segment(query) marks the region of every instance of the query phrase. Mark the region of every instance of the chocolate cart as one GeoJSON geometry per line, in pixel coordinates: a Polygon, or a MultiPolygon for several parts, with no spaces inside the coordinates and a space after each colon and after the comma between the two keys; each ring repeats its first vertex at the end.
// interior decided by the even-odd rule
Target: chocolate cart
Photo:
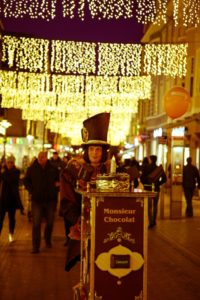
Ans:
{"type": "Polygon", "coordinates": [[[80,283],[79,288],[75,289],[74,299],[101,300],[147,300],[147,230],[148,226],[147,222],[147,208],[148,198],[154,197],[156,193],[136,189],[131,192],[115,192],[111,191],[105,192],[95,190],[87,191],[78,191],[82,196],[82,206],[81,235],[82,239],[81,246],[80,283]]]}

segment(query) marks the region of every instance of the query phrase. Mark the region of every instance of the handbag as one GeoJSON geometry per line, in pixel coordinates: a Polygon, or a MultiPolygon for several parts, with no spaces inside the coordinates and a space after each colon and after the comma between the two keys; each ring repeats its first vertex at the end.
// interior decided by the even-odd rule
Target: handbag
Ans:
{"type": "Polygon", "coordinates": [[[149,181],[152,183],[154,183],[158,180],[159,180],[160,177],[164,174],[164,170],[162,165],[158,166],[156,166],[156,167],[148,176],[149,181]]]}

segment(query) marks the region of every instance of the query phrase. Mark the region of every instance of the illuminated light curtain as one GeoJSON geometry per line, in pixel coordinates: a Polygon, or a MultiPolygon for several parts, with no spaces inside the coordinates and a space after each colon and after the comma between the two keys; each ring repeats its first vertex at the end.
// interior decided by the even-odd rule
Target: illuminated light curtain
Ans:
{"type": "Polygon", "coordinates": [[[108,142],[113,145],[119,145],[120,143],[120,142],[124,141],[129,132],[129,130],[132,114],[122,113],[112,113],[111,115],[108,133],[108,142]],[[123,119],[123,123],[122,121],[123,119]]]}
{"type": "Polygon", "coordinates": [[[54,19],[56,15],[56,4],[57,0],[27,0],[2,0],[2,6],[1,10],[3,11],[4,15],[4,17],[14,18],[18,18],[29,17],[32,19],[42,18],[47,20],[54,19]]]}
{"type": "Polygon", "coordinates": [[[85,7],[85,0],[62,0],[62,7],[63,17],[68,17],[72,19],[76,16],[76,10],[78,14],[78,17],[82,20],[86,19],[85,18],[85,11],[84,13],[85,7]]]}
{"type": "Polygon", "coordinates": [[[115,75],[130,76],[136,76],[140,75],[141,69],[141,62],[142,46],[137,44],[117,44],[99,43],[98,64],[99,62],[98,71],[98,75],[112,75],[117,76],[115,75]]]}
{"type": "Polygon", "coordinates": [[[15,60],[16,52],[19,46],[20,42],[19,43],[19,38],[12,36],[3,36],[2,43],[2,61],[7,63],[10,68],[14,67],[15,63],[16,63],[15,60]]]}
{"type": "Polygon", "coordinates": [[[73,76],[59,75],[52,75],[52,91],[56,93],[58,95],[57,98],[57,110],[70,112],[70,113],[83,111],[84,109],[84,76],[80,75],[81,76],[77,76],[71,75],[73,76]]]}
{"type": "Polygon", "coordinates": [[[13,89],[17,88],[17,73],[14,71],[6,71],[0,70],[0,92],[3,88],[6,89],[13,89]]]}
{"type": "Polygon", "coordinates": [[[77,76],[71,75],[73,76],[67,75],[52,75],[52,91],[53,91],[58,94],[74,93],[76,94],[83,93],[84,91],[84,76],[80,75],[81,76],[77,76]]]}
{"type": "MultiPolygon", "coordinates": [[[[53,74],[60,72],[70,75],[89,75],[110,76],[138,76],[142,73],[141,65],[144,64],[144,69],[146,74],[174,76],[184,77],[186,70],[187,45],[168,45],[156,44],[152,45],[124,44],[109,44],[99,43],[98,46],[93,43],[82,43],[58,41],[53,41],[50,56],[51,71],[53,74]]],[[[20,69],[32,72],[40,71],[40,73],[44,72],[44,77],[31,79],[28,81],[35,80],[41,81],[41,90],[45,89],[42,86],[46,85],[46,90],[51,90],[50,83],[48,79],[48,49],[49,41],[36,39],[19,38],[20,43],[14,38],[6,36],[3,40],[3,61],[8,63],[9,67],[16,67],[20,72],[20,69]],[[29,52],[28,48],[32,49],[29,52]]],[[[53,77],[55,88],[66,89],[67,83],[59,83],[64,77],[53,77]]],[[[75,85],[79,84],[78,79],[75,79],[75,85]]],[[[30,75],[34,77],[35,75],[30,75]]]]}
{"type": "Polygon", "coordinates": [[[150,0],[152,1],[146,0],[136,0],[137,4],[136,13],[136,17],[139,23],[147,24],[147,23],[151,22],[152,24],[155,20],[156,16],[156,0],[150,0]]]}
{"type": "Polygon", "coordinates": [[[146,44],[144,50],[144,73],[151,75],[162,75],[176,77],[176,76],[181,77],[185,76],[187,71],[187,54],[188,44],[173,45],[169,44],[158,44],[160,45],[152,44],[146,44]]]}
{"type": "Polygon", "coordinates": [[[44,111],[42,110],[35,110],[33,111],[29,109],[23,109],[22,112],[22,119],[25,120],[41,121],[44,121],[44,111]]]}
{"type": "Polygon", "coordinates": [[[133,96],[133,94],[127,94],[119,93],[114,96],[112,100],[112,105],[111,112],[118,113],[136,113],[138,110],[138,99],[134,99],[133,96]]]}
{"type": "Polygon", "coordinates": [[[88,4],[89,4],[89,9],[93,18],[104,19],[118,19],[122,17],[123,18],[129,18],[133,17],[134,13],[134,9],[133,8],[134,2],[131,0],[109,0],[111,1],[103,0],[90,0],[88,4]]]}
{"type": "Polygon", "coordinates": [[[183,0],[183,25],[186,27],[190,26],[194,26],[197,27],[200,23],[200,2],[199,0],[193,1],[195,0],[183,0]]]}
{"type": "Polygon", "coordinates": [[[132,94],[133,99],[150,99],[151,95],[151,85],[152,81],[151,80],[151,76],[137,76],[135,77],[120,77],[119,80],[119,93],[122,94],[130,94],[130,97],[132,94]]]}
{"type": "Polygon", "coordinates": [[[84,103],[84,93],[76,94],[71,93],[71,94],[62,95],[58,95],[57,110],[61,111],[63,110],[69,113],[77,112],[81,112],[85,110],[84,103]]]}
{"type": "Polygon", "coordinates": [[[95,76],[94,76],[88,76],[87,78],[86,76],[85,101],[85,107],[87,107],[89,113],[93,113],[93,112],[97,113],[101,111],[103,109],[106,111],[110,111],[111,107],[111,102],[113,94],[117,94],[118,82],[118,77],[95,76]]]}
{"type": "Polygon", "coordinates": [[[10,36],[3,36],[2,51],[3,55],[2,57],[2,61],[8,64],[9,67],[16,67],[16,69],[20,69],[25,70],[32,72],[38,72],[36,71],[45,72],[48,70],[48,61],[49,41],[47,40],[31,38],[26,38],[22,37],[18,38],[10,36]]]}
{"type": "MultiPolygon", "coordinates": [[[[197,27],[200,22],[200,0],[136,0],[62,0],[61,2],[63,18],[67,18],[71,19],[76,18],[83,20],[86,18],[86,3],[87,5],[87,15],[89,11],[92,18],[100,20],[103,19],[120,19],[118,18],[127,19],[131,18],[136,15],[137,22],[145,24],[150,23],[156,24],[167,23],[170,12],[169,4],[172,3],[172,16],[175,26],[182,24],[184,26],[193,26],[197,27]]],[[[58,0],[1,0],[0,5],[0,16],[7,18],[21,18],[28,17],[32,19],[44,19],[48,21],[54,19],[59,11],[57,7],[58,0]]]]}
{"type": "Polygon", "coordinates": [[[18,72],[18,77],[17,75],[18,82],[17,87],[18,85],[18,89],[25,90],[39,91],[44,92],[44,91],[48,91],[50,87],[50,82],[49,84],[50,79],[50,75],[48,74],[34,73],[22,72],[18,72]]]}
{"type": "Polygon", "coordinates": [[[96,43],[76,42],[70,41],[68,42],[64,41],[60,41],[52,40],[51,67],[51,71],[56,73],[60,73],[64,72],[70,74],[96,74],[96,51],[95,53],[96,43]]]}

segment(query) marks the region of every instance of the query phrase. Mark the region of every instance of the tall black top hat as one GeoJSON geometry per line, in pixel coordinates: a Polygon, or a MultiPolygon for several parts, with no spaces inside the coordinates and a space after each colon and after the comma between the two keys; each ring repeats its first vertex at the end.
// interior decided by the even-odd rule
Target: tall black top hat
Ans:
{"type": "Polygon", "coordinates": [[[81,131],[83,143],[82,145],[83,147],[91,145],[100,145],[109,148],[109,144],[107,142],[107,136],[110,118],[110,113],[102,113],[95,115],[83,121],[83,127],[81,131]]]}

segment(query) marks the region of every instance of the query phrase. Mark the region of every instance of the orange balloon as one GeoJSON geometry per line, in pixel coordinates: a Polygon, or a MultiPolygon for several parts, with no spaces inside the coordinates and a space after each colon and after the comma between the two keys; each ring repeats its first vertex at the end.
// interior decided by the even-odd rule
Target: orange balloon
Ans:
{"type": "Polygon", "coordinates": [[[164,100],[164,104],[165,110],[167,115],[173,119],[180,117],[185,113],[186,113],[188,109],[191,102],[190,94],[188,92],[185,88],[176,86],[172,88],[166,93],[164,100]]]}

